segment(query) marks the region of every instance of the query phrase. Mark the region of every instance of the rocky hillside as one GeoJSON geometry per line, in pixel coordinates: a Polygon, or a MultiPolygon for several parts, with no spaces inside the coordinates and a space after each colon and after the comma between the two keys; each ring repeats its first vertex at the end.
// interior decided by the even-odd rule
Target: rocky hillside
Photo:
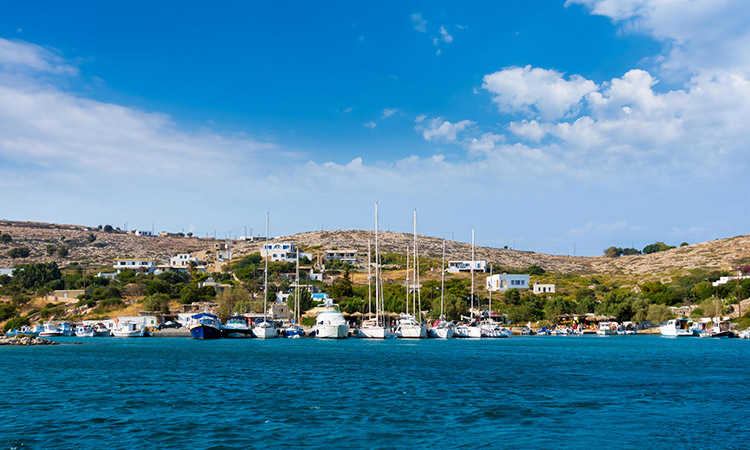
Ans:
{"type": "MultiPolygon", "coordinates": [[[[0,267],[11,267],[17,263],[57,261],[62,267],[77,262],[93,269],[111,266],[115,258],[122,257],[152,258],[163,264],[176,253],[210,251],[215,243],[213,239],[182,237],[143,237],[121,232],[107,233],[91,227],[28,222],[5,222],[0,222],[0,233],[11,234],[13,242],[0,244],[0,267]],[[30,249],[30,257],[10,259],[7,252],[14,247],[26,247],[30,249]],[[66,248],[69,253],[62,257],[56,250],[49,255],[48,247],[66,248]]],[[[476,258],[490,262],[498,267],[523,268],[536,264],[549,271],[568,273],[659,274],[695,268],[724,269],[734,264],[750,262],[750,234],[731,238],[705,242],[653,254],[610,258],[604,256],[590,257],[575,257],[482,247],[475,247],[476,258]]],[[[366,253],[368,239],[375,240],[372,231],[348,230],[306,232],[275,239],[294,243],[309,251],[353,248],[366,253]]],[[[413,244],[412,234],[393,232],[380,232],[381,251],[385,253],[404,253],[407,246],[413,244]]],[[[421,256],[439,259],[441,255],[442,239],[419,235],[418,242],[421,256]]],[[[448,259],[471,259],[471,245],[462,242],[446,241],[446,254],[448,259]]],[[[261,243],[236,242],[233,248],[236,257],[259,251],[261,243]]]]}

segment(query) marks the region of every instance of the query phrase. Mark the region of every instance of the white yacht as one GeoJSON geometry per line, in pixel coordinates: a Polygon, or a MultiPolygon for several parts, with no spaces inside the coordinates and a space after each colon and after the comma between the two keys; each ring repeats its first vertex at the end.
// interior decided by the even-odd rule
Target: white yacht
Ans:
{"type": "Polygon", "coordinates": [[[143,337],[145,334],[145,327],[141,324],[133,322],[121,322],[118,326],[111,330],[111,334],[115,337],[143,337]]]}
{"type": "Polygon", "coordinates": [[[427,333],[428,337],[432,338],[447,339],[452,338],[455,332],[455,325],[451,322],[445,321],[444,310],[445,273],[445,239],[443,239],[442,254],[441,289],[440,287],[441,297],[441,303],[440,320],[434,323],[432,327],[428,328],[427,333]]]}
{"type": "MultiPolygon", "coordinates": [[[[268,260],[270,255],[266,253],[264,272],[264,287],[263,294],[264,298],[263,311],[264,314],[263,321],[256,323],[252,330],[252,335],[257,338],[264,339],[274,338],[278,337],[278,333],[273,324],[268,321],[266,316],[267,312],[268,280],[268,260]]],[[[266,234],[266,243],[269,239],[269,225],[270,215],[267,211],[266,234]]]]}
{"type": "Polygon", "coordinates": [[[508,329],[503,327],[498,323],[492,320],[488,320],[480,324],[481,337],[486,338],[509,338],[513,333],[508,329]]]}
{"type": "Polygon", "coordinates": [[[427,333],[426,327],[415,319],[413,315],[402,313],[399,318],[397,332],[401,338],[421,339],[426,337],[427,333]]]}
{"type": "Polygon", "coordinates": [[[39,334],[40,337],[57,337],[61,335],[59,330],[56,325],[51,322],[45,322],[43,327],[39,334]]]}
{"type": "Polygon", "coordinates": [[[370,244],[368,240],[368,310],[370,315],[368,319],[363,321],[361,327],[356,330],[356,336],[361,338],[378,339],[384,339],[390,336],[391,332],[389,328],[385,326],[385,318],[383,314],[383,310],[382,285],[380,273],[379,237],[378,222],[378,205],[376,201],[375,206],[375,275],[374,279],[375,283],[375,314],[372,318],[372,312],[370,295],[371,291],[370,250],[370,244]]]}
{"type": "Polygon", "coordinates": [[[317,317],[315,326],[313,328],[313,335],[318,338],[341,339],[348,337],[349,330],[349,326],[343,316],[337,305],[331,300],[327,300],[325,304],[325,310],[320,312],[317,317]]]}
{"type": "Polygon", "coordinates": [[[459,323],[455,328],[454,337],[459,338],[473,338],[478,339],[482,337],[482,331],[481,327],[464,323],[459,323]]]}
{"type": "Polygon", "coordinates": [[[687,319],[671,319],[664,324],[660,327],[660,331],[662,336],[680,337],[693,336],[693,331],[691,328],[692,323],[687,319]]]}

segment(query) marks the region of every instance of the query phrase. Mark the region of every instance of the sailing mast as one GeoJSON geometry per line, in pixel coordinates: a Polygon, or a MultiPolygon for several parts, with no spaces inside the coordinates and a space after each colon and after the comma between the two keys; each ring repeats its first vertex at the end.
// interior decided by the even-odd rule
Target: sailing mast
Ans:
{"type": "MultiPolygon", "coordinates": [[[[375,206],[375,275],[375,291],[376,313],[376,326],[380,326],[379,317],[380,306],[379,303],[381,294],[380,285],[380,268],[379,251],[378,228],[378,204],[376,201],[375,206]]],[[[369,243],[368,245],[368,254],[369,252],[369,243]]]]}
{"type": "Polygon", "coordinates": [[[406,255],[406,313],[408,316],[409,312],[409,281],[410,283],[409,274],[409,254],[410,250],[408,245],[407,244],[406,255]]]}
{"type": "Polygon", "coordinates": [[[471,249],[472,259],[470,268],[471,274],[471,301],[470,316],[473,316],[474,304],[474,261],[475,257],[474,240],[474,229],[472,226],[472,245],[471,249]]]}
{"type": "MultiPolygon", "coordinates": [[[[268,300],[268,259],[269,255],[267,250],[266,252],[265,265],[263,272],[263,324],[267,323],[266,318],[267,311],[268,307],[266,303],[268,300]]],[[[268,225],[270,221],[271,213],[266,210],[266,248],[268,248],[268,225]]]]}
{"type": "Polygon", "coordinates": [[[299,326],[300,310],[299,312],[300,306],[300,295],[299,286],[300,282],[299,269],[299,247],[296,250],[296,278],[295,301],[295,324],[299,326]]]}
{"type": "Polygon", "coordinates": [[[492,309],[492,287],[491,283],[493,272],[493,266],[491,263],[490,268],[490,286],[488,290],[489,290],[489,315],[491,319],[492,309]]]}
{"type": "Polygon", "coordinates": [[[372,307],[371,300],[372,296],[371,275],[371,243],[368,238],[368,262],[367,266],[368,270],[368,318],[371,318],[372,312],[372,307]]]}
{"type": "Polygon", "coordinates": [[[419,261],[418,257],[417,234],[417,211],[415,207],[414,212],[413,234],[414,244],[413,260],[414,282],[414,310],[418,315],[417,320],[421,323],[421,290],[419,284],[419,261]]]}
{"type": "Polygon", "coordinates": [[[442,258],[441,284],[441,311],[440,320],[444,320],[444,301],[445,279],[445,238],[443,239],[442,258]]]}

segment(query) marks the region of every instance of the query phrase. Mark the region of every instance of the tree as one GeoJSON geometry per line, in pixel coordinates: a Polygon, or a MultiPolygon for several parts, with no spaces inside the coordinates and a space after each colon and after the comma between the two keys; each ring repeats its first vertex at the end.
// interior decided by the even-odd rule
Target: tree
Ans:
{"type": "Polygon", "coordinates": [[[541,267],[537,265],[532,265],[528,267],[526,271],[529,275],[533,275],[538,276],[545,274],[545,270],[541,267]]]}
{"type": "Polygon", "coordinates": [[[637,249],[633,248],[623,248],[622,251],[622,255],[628,256],[633,255],[640,255],[641,253],[641,251],[637,249]]]}
{"type": "Polygon", "coordinates": [[[224,290],[217,298],[217,302],[219,303],[218,314],[222,321],[225,321],[232,313],[235,309],[236,305],[241,302],[247,302],[250,297],[249,292],[243,288],[233,288],[224,290]]]}
{"type": "Polygon", "coordinates": [[[653,323],[661,323],[674,317],[672,313],[670,308],[664,305],[655,304],[651,304],[648,308],[647,316],[647,320],[653,323]]]}
{"type": "Polygon", "coordinates": [[[690,245],[686,242],[682,242],[680,245],[680,247],[684,247],[690,245]]]}
{"type": "Polygon", "coordinates": [[[30,250],[26,247],[17,247],[8,251],[7,255],[12,259],[29,257],[30,253],[30,250]]]}
{"type": "Polygon", "coordinates": [[[96,241],[96,235],[95,237],[94,233],[89,233],[89,235],[87,237],[87,241],[90,243],[92,243],[96,241]]]}
{"type": "Polygon", "coordinates": [[[658,241],[654,243],[646,246],[643,250],[643,254],[647,254],[654,253],[671,249],[675,248],[675,246],[671,246],[667,245],[664,242],[658,241]]]}
{"type": "Polygon", "coordinates": [[[12,242],[12,236],[6,233],[2,233],[4,234],[0,234],[0,243],[8,243],[12,242]]]}
{"type": "Polygon", "coordinates": [[[103,231],[107,233],[112,233],[113,231],[113,227],[110,225],[108,224],[104,226],[103,231]]]}
{"type": "Polygon", "coordinates": [[[165,294],[160,293],[156,293],[146,298],[144,306],[147,311],[160,311],[166,314],[169,313],[169,296],[165,294]]]}
{"type": "Polygon", "coordinates": [[[193,233],[192,232],[188,232],[187,235],[188,237],[192,237],[193,235],[193,233]]]}
{"type": "Polygon", "coordinates": [[[507,290],[504,294],[504,300],[506,304],[511,305],[520,305],[521,298],[519,290],[515,288],[507,290]]]}
{"type": "Polygon", "coordinates": [[[68,248],[64,246],[57,248],[57,253],[59,257],[64,257],[68,256],[69,252],[68,248]]]}
{"type": "Polygon", "coordinates": [[[604,250],[603,252],[605,256],[612,258],[616,258],[622,255],[623,253],[623,249],[618,247],[610,246],[610,247],[604,250]]]}
{"type": "Polygon", "coordinates": [[[17,329],[23,326],[29,325],[29,321],[28,317],[15,317],[6,322],[3,328],[3,331],[6,332],[10,330],[17,329]]]}
{"type": "Polygon", "coordinates": [[[51,244],[48,244],[46,247],[46,251],[47,255],[51,256],[57,253],[57,247],[51,244]]]}

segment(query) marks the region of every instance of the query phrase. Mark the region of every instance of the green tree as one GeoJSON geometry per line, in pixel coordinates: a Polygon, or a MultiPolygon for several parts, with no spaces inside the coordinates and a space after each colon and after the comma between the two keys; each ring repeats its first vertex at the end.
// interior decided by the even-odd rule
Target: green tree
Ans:
{"type": "Polygon", "coordinates": [[[68,256],[69,252],[68,248],[66,246],[62,246],[57,249],[57,253],[59,257],[64,257],[68,256]]]}
{"type": "Polygon", "coordinates": [[[10,234],[4,233],[2,234],[0,234],[0,243],[4,243],[3,244],[12,242],[12,238],[10,234]]]}
{"type": "Polygon", "coordinates": [[[609,247],[603,251],[604,255],[611,258],[616,258],[622,255],[623,254],[623,250],[624,249],[613,246],[609,247]]]}
{"type": "Polygon", "coordinates": [[[541,267],[537,265],[532,265],[527,268],[526,273],[537,276],[543,275],[546,271],[541,267]]]}
{"type": "Polygon", "coordinates": [[[104,226],[103,231],[107,233],[112,233],[114,231],[112,226],[108,224],[104,226]]]}
{"type": "Polygon", "coordinates": [[[26,247],[17,247],[8,251],[7,254],[10,258],[14,259],[19,258],[25,258],[30,256],[30,250],[26,247]]]}
{"type": "Polygon", "coordinates": [[[651,304],[648,308],[647,316],[647,320],[653,323],[661,323],[674,317],[669,307],[664,305],[656,304],[651,304]]]}
{"type": "Polygon", "coordinates": [[[15,317],[6,322],[3,327],[3,331],[6,332],[10,330],[17,329],[23,326],[26,326],[30,324],[28,317],[15,317]]]}
{"type": "Polygon", "coordinates": [[[506,290],[503,297],[505,304],[516,306],[520,304],[521,300],[521,296],[519,290],[515,288],[506,290]]]}
{"type": "Polygon", "coordinates": [[[241,302],[248,302],[250,295],[246,289],[242,288],[233,288],[224,290],[221,294],[216,297],[219,304],[218,314],[222,321],[225,321],[232,313],[235,309],[236,305],[241,302]]]}
{"type": "Polygon", "coordinates": [[[643,254],[647,254],[659,252],[675,248],[675,246],[670,246],[665,244],[664,242],[659,241],[652,244],[646,246],[643,250],[643,254]]]}
{"type": "Polygon", "coordinates": [[[169,311],[169,296],[165,294],[161,293],[156,293],[146,297],[144,305],[145,309],[149,311],[159,311],[168,315],[169,311]]]}

